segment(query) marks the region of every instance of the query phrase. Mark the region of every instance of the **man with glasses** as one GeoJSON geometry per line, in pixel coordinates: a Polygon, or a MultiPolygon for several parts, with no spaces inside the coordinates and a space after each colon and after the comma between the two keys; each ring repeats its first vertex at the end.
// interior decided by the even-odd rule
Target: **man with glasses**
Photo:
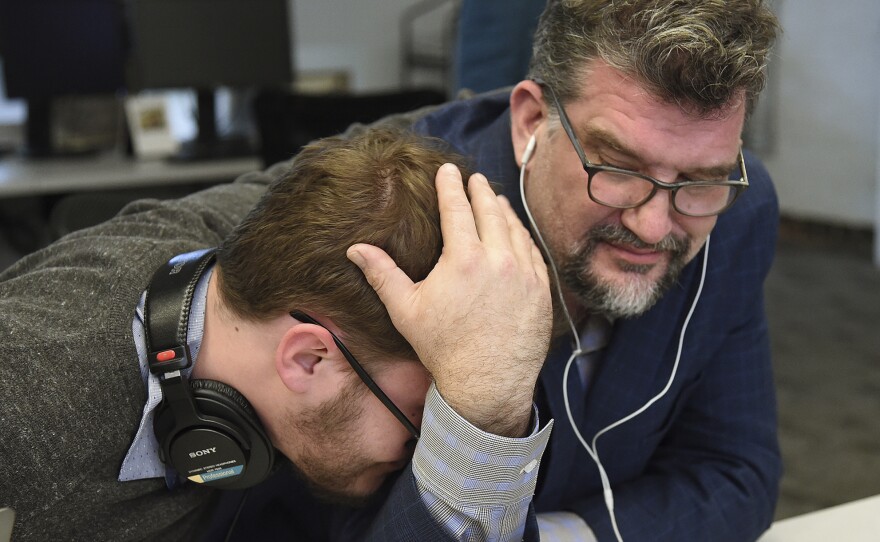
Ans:
{"type": "MultiPolygon", "coordinates": [[[[762,0],[551,0],[537,27],[529,78],[514,87],[386,121],[445,139],[501,188],[543,248],[559,287],[554,293],[556,339],[537,380],[468,379],[476,397],[534,388],[541,423],[555,419],[533,502],[542,537],[548,540],[755,540],[772,522],[782,467],[776,433],[775,395],[761,285],[772,262],[779,209],[769,176],[755,156],[742,148],[742,127],[763,86],[765,66],[777,31],[777,20],[762,0]]],[[[379,251],[363,250],[365,273],[376,287],[396,325],[411,342],[419,337],[417,322],[430,315],[401,301],[410,295],[407,284],[395,282],[390,261],[379,251]]],[[[484,321],[486,336],[519,333],[484,321]]]]}

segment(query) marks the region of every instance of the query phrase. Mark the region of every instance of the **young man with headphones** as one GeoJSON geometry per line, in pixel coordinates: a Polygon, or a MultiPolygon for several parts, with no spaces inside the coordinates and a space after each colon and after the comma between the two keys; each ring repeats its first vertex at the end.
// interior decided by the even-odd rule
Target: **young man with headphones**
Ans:
{"type": "MultiPolygon", "coordinates": [[[[514,87],[385,121],[446,140],[500,187],[544,249],[558,288],[553,294],[558,333],[534,391],[542,420],[556,420],[534,498],[542,540],[688,540],[743,541],[756,539],[772,522],[782,467],[776,433],[775,395],[762,288],[774,251],[779,206],[769,177],[757,158],[742,148],[742,127],[764,84],[764,70],[777,30],[777,20],[762,0],[629,0],[551,0],[537,27],[529,78],[514,87]]],[[[423,314],[402,303],[409,294],[387,271],[393,264],[378,250],[365,251],[364,268],[405,337],[423,314]]],[[[474,397],[506,392],[496,383],[474,391],[474,397]]],[[[503,332],[486,322],[486,336],[503,332]]]]}
{"type": "Polygon", "coordinates": [[[175,200],[134,202],[108,223],[75,233],[20,261],[0,275],[0,360],[4,405],[0,420],[0,505],[16,510],[15,540],[236,539],[343,540],[447,540],[462,516],[483,518],[479,533],[495,538],[536,538],[536,526],[528,506],[550,428],[540,429],[529,391],[513,397],[501,394],[482,403],[483,409],[463,407],[473,395],[467,373],[537,375],[549,345],[551,302],[547,267],[524,226],[479,173],[463,183],[461,158],[444,150],[440,141],[378,129],[351,139],[324,139],[302,150],[294,164],[175,200]],[[396,273],[419,282],[408,301],[433,309],[413,347],[395,330],[383,305],[355,263],[363,243],[382,247],[397,261],[396,273]],[[504,321],[510,329],[525,328],[517,337],[483,340],[480,320],[504,321]],[[520,459],[486,471],[486,459],[514,450],[520,459]],[[449,291],[435,289],[464,269],[470,278],[449,291]],[[426,340],[441,351],[420,360],[413,348],[423,349],[426,340]],[[266,484],[277,489],[284,501],[264,501],[266,484]]]}

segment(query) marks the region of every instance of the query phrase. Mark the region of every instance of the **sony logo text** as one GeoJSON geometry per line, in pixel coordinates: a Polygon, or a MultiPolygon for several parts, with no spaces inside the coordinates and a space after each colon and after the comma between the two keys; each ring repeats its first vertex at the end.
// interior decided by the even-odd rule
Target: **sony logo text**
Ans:
{"type": "Polygon", "coordinates": [[[213,448],[209,448],[192,452],[189,453],[189,457],[192,458],[198,457],[210,454],[216,452],[216,447],[211,447],[213,448]]]}

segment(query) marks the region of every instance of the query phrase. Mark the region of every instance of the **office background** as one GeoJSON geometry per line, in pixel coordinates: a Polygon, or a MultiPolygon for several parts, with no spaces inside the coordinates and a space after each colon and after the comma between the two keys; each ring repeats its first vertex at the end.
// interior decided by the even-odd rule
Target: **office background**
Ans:
{"type": "MultiPolygon", "coordinates": [[[[880,313],[880,201],[880,15],[880,4],[872,0],[844,0],[835,4],[817,0],[775,0],[776,7],[785,30],[778,43],[766,94],[752,122],[751,142],[775,179],[784,218],[778,258],[766,287],[780,405],[780,434],[786,466],[778,519],[880,493],[880,313]]],[[[450,90],[449,69],[442,61],[451,58],[455,2],[424,3],[418,0],[326,0],[291,2],[293,64],[297,72],[342,85],[353,93],[382,92],[410,85],[425,85],[450,90]],[[440,67],[430,59],[406,54],[427,51],[441,58],[440,67]]],[[[0,106],[0,143],[16,139],[20,109],[0,106]]],[[[0,245],[0,268],[20,255],[0,245]]]]}

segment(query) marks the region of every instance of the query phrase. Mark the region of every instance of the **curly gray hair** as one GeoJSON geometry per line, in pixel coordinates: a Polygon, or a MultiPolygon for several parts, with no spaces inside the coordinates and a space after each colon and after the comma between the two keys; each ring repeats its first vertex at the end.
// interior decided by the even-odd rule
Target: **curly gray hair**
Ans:
{"type": "Polygon", "coordinates": [[[552,87],[563,102],[578,97],[588,77],[587,68],[591,61],[598,59],[638,80],[651,92],[664,101],[677,104],[694,114],[707,116],[722,109],[744,92],[747,111],[751,111],[765,83],[765,69],[779,26],[775,16],[762,0],[550,0],[536,31],[529,77],[541,79],[552,87]]]}

